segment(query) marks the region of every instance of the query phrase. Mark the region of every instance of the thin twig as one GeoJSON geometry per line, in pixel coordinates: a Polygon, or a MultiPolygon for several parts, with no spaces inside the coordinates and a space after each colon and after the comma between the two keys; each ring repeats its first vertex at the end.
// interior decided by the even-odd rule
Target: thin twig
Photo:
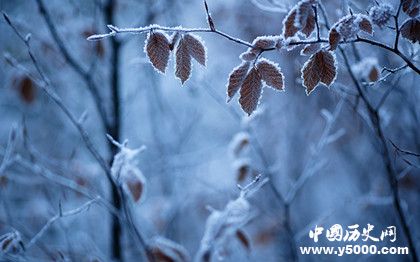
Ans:
{"type": "MultiPolygon", "coordinates": [[[[120,28],[113,25],[108,25],[110,32],[106,34],[98,34],[90,36],[87,39],[91,41],[95,41],[114,36],[118,34],[130,33],[133,34],[139,34],[146,33],[152,30],[157,30],[173,32],[188,33],[196,33],[200,32],[207,33],[215,33],[227,39],[247,47],[252,47],[252,44],[246,41],[236,38],[218,30],[213,30],[206,28],[192,28],[172,27],[168,27],[156,25],[150,25],[145,27],[129,28],[120,28]]],[[[356,43],[358,42],[367,43],[371,45],[376,46],[389,51],[395,54],[401,58],[412,70],[419,74],[420,74],[420,69],[403,54],[400,50],[390,47],[385,44],[373,40],[360,37],[356,37],[358,38],[352,40],[346,41],[340,41],[339,44],[356,43]]],[[[292,41],[288,45],[303,45],[317,43],[328,43],[327,39],[319,38],[321,39],[292,41]]],[[[269,48],[265,49],[262,49],[262,51],[271,51],[276,49],[274,48],[269,48]]],[[[321,11],[323,10],[322,5],[321,5],[321,11]]]]}
{"type": "Polygon", "coordinates": [[[54,222],[61,218],[66,217],[73,216],[83,212],[84,211],[88,210],[90,206],[98,201],[97,197],[94,199],[90,200],[79,207],[68,211],[64,212],[60,209],[58,213],[59,214],[57,214],[51,218],[49,220],[39,232],[30,240],[26,246],[26,249],[30,249],[45,233],[52,225],[54,222]]]}
{"type": "Polygon", "coordinates": [[[99,153],[93,144],[88,134],[81,124],[79,123],[77,119],[65,105],[61,99],[50,86],[50,82],[43,72],[36,58],[31,49],[30,43],[30,39],[29,35],[25,37],[20,33],[11,21],[7,14],[3,12],[3,16],[8,24],[13,30],[18,37],[22,40],[26,47],[31,60],[39,75],[43,83],[37,84],[51,100],[52,99],[64,114],[68,117],[71,122],[76,128],[81,136],[87,148],[94,157],[106,174],[108,179],[113,183],[116,183],[112,177],[109,167],[106,162],[99,153]]]}
{"type": "Polygon", "coordinates": [[[103,125],[105,129],[109,130],[109,125],[107,117],[105,108],[99,93],[98,88],[93,79],[90,68],[85,69],[77,60],[77,59],[73,57],[71,53],[66,46],[64,42],[60,36],[51,16],[42,0],[36,0],[39,10],[45,21],[52,37],[56,44],[59,50],[67,62],[75,71],[85,82],[92,96],[97,110],[100,116],[103,125]]]}

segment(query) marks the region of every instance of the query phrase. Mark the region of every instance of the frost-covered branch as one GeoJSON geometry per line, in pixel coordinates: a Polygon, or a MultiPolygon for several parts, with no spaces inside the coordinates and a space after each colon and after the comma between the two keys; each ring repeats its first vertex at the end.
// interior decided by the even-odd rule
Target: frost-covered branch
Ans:
{"type": "Polygon", "coordinates": [[[195,259],[195,261],[210,261],[214,255],[219,258],[223,258],[223,253],[227,248],[228,244],[227,242],[231,237],[236,236],[241,243],[246,247],[249,248],[249,241],[241,230],[241,227],[248,223],[252,216],[252,209],[248,199],[264,185],[268,182],[268,178],[262,179],[262,175],[258,175],[251,183],[244,187],[240,187],[240,193],[238,198],[229,202],[223,210],[217,210],[210,207],[211,213],[207,220],[204,235],[201,241],[200,247],[195,259]]]}
{"type": "Polygon", "coordinates": [[[58,213],[54,216],[48,220],[48,221],[38,233],[30,240],[26,246],[26,249],[30,249],[45,233],[53,224],[56,221],[62,218],[76,215],[81,213],[89,209],[90,206],[95,203],[100,199],[96,198],[91,200],[90,200],[85,203],[79,207],[68,211],[65,211],[61,210],[61,206],[60,204],[60,209],[58,213]]]}
{"type": "Polygon", "coordinates": [[[47,25],[47,27],[52,37],[60,52],[67,62],[75,71],[85,82],[88,89],[91,94],[95,104],[97,110],[100,116],[102,123],[107,130],[109,129],[109,125],[104,104],[98,91],[99,90],[96,84],[93,79],[93,75],[91,74],[90,70],[86,68],[80,63],[77,60],[72,54],[72,53],[66,46],[65,42],[60,36],[51,16],[46,7],[43,0],[36,0],[40,13],[44,19],[47,25]]]}
{"type": "Polygon", "coordinates": [[[320,138],[315,146],[312,150],[311,156],[309,158],[310,160],[304,170],[302,174],[293,185],[287,194],[285,199],[286,203],[292,203],[296,195],[302,188],[308,179],[310,178],[327,163],[320,161],[316,160],[322,149],[327,145],[334,142],[342,136],[343,136],[345,132],[342,128],[332,134],[332,129],[338,118],[341,112],[344,102],[344,98],[341,98],[334,110],[333,113],[331,113],[325,110],[322,112],[326,122],[325,128],[324,128],[320,138]]]}
{"type": "MultiPolygon", "coordinates": [[[[399,191],[397,176],[393,166],[386,139],[383,128],[382,129],[381,118],[379,112],[373,105],[363,90],[351,66],[350,61],[345,51],[342,47],[338,47],[344,61],[345,67],[359,95],[366,107],[370,121],[372,125],[377,138],[379,140],[381,147],[381,153],[387,173],[387,177],[391,190],[393,200],[393,204],[395,208],[405,236],[406,236],[411,256],[414,262],[418,260],[418,258],[413,237],[408,224],[406,216],[402,207],[399,191]]],[[[328,18],[322,4],[321,8],[327,29],[330,29],[328,18]]],[[[398,48],[394,49],[382,44],[378,44],[378,45],[397,54],[401,54],[398,48]]],[[[412,68],[415,72],[420,73],[420,70],[414,66],[414,69],[410,65],[410,63],[403,58],[406,62],[408,66],[412,68]]],[[[362,39],[358,36],[356,40],[362,39]]],[[[372,42],[369,40],[365,40],[365,42],[372,42]]]]}
{"type": "MultiPolygon", "coordinates": [[[[31,60],[39,75],[40,80],[34,79],[38,85],[50,99],[54,101],[55,103],[77,129],[85,144],[87,148],[102,168],[106,174],[108,179],[113,183],[114,183],[111,175],[110,170],[106,162],[99,153],[93,144],[87,132],[78,120],[68,108],[66,107],[61,99],[51,87],[50,81],[48,79],[45,75],[38,62],[31,48],[30,41],[30,34],[23,36],[17,29],[11,21],[7,14],[3,12],[3,16],[8,24],[19,38],[24,43],[26,47],[31,60]]],[[[15,66],[18,65],[17,62],[12,64],[15,66]]],[[[15,62],[17,60],[10,60],[11,62],[15,62]]]]}

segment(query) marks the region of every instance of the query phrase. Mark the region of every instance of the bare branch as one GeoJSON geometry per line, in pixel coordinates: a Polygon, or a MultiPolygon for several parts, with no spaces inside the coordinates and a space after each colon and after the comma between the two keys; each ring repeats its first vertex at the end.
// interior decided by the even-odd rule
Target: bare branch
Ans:
{"type": "Polygon", "coordinates": [[[66,217],[73,216],[81,213],[89,209],[90,206],[95,203],[100,199],[96,198],[91,200],[90,200],[79,207],[68,211],[64,212],[60,209],[57,215],[56,215],[49,219],[49,220],[39,232],[30,240],[26,246],[26,249],[30,249],[45,233],[53,224],[56,221],[61,218],[66,217]]]}

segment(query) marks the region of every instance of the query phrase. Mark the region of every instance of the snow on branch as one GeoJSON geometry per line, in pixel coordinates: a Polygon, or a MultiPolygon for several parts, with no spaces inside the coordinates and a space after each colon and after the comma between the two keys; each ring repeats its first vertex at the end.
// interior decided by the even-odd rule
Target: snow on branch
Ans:
{"type": "Polygon", "coordinates": [[[268,182],[268,178],[263,179],[261,175],[258,175],[251,183],[244,187],[238,186],[240,190],[239,197],[236,199],[229,202],[222,211],[209,207],[211,213],[207,220],[204,235],[201,241],[200,247],[196,257],[196,261],[210,261],[210,258],[214,255],[217,257],[221,258],[228,245],[228,241],[231,237],[235,237],[243,244],[245,248],[249,249],[250,243],[245,234],[240,228],[247,224],[252,217],[251,206],[248,199],[264,185],[268,182]]]}

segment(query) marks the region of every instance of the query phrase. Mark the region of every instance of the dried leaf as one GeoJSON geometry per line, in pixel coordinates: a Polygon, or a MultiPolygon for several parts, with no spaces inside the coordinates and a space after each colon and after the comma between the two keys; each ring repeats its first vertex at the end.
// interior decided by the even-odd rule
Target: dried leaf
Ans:
{"type": "Polygon", "coordinates": [[[262,87],[261,76],[255,68],[252,68],[247,75],[244,80],[240,92],[240,97],[239,102],[243,110],[249,115],[257,108],[262,91],[262,87]]]}
{"type": "Polygon", "coordinates": [[[335,50],[342,39],[345,41],[350,40],[355,38],[359,32],[363,31],[372,35],[373,31],[372,24],[369,17],[365,15],[361,14],[356,14],[354,15],[348,15],[343,17],[331,27],[329,34],[329,46],[330,44],[329,50],[335,50]]]}
{"type": "Polygon", "coordinates": [[[393,10],[392,6],[386,3],[381,3],[381,4],[373,6],[369,11],[369,15],[372,20],[373,23],[380,27],[384,26],[389,21],[392,16],[393,10]]]}
{"type": "Polygon", "coordinates": [[[259,50],[253,48],[249,48],[248,50],[240,55],[239,58],[244,61],[251,61],[255,60],[258,54],[259,50]]]}
{"type": "Polygon", "coordinates": [[[202,40],[197,36],[190,34],[186,34],[185,33],[184,38],[189,50],[189,54],[199,63],[204,66],[206,65],[206,50],[202,40]]]}
{"type": "Polygon", "coordinates": [[[243,182],[247,176],[250,172],[250,166],[245,164],[245,165],[240,166],[237,170],[237,182],[240,183],[238,182],[243,182]]]}
{"type": "Polygon", "coordinates": [[[373,34],[373,30],[371,21],[370,20],[367,16],[359,16],[359,20],[357,20],[355,21],[359,23],[359,28],[363,31],[367,32],[365,33],[373,34]]]}
{"type": "Polygon", "coordinates": [[[22,240],[20,233],[17,231],[13,231],[0,236],[0,258],[2,254],[8,254],[12,253],[15,254],[19,253],[25,249],[22,240]]]}
{"type": "Polygon", "coordinates": [[[265,59],[262,59],[258,62],[257,67],[258,73],[260,74],[263,81],[269,86],[277,90],[282,90],[284,89],[284,85],[283,74],[282,74],[278,65],[270,61],[265,59]]]}
{"type": "Polygon", "coordinates": [[[142,195],[143,191],[143,185],[142,181],[135,179],[131,179],[133,180],[128,180],[126,181],[127,185],[128,188],[134,201],[137,202],[139,201],[142,195]]]}
{"type": "Polygon", "coordinates": [[[297,17],[300,21],[299,22],[302,27],[300,31],[308,37],[314,31],[316,22],[315,19],[315,14],[311,4],[308,2],[304,2],[298,10],[297,17]]]}
{"type": "Polygon", "coordinates": [[[175,75],[180,79],[182,84],[184,84],[189,78],[191,74],[191,57],[189,53],[188,43],[186,41],[184,37],[182,37],[179,41],[175,52],[176,60],[175,75]]]}
{"type": "Polygon", "coordinates": [[[256,38],[255,38],[252,44],[254,48],[259,49],[265,49],[274,48],[277,42],[278,38],[279,37],[269,36],[261,36],[256,38]]]}
{"type": "Polygon", "coordinates": [[[380,73],[377,67],[372,67],[368,75],[368,78],[370,82],[374,82],[378,80],[379,78],[380,73]]]}
{"type": "Polygon", "coordinates": [[[409,40],[414,43],[419,42],[420,44],[420,20],[417,18],[413,18],[405,21],[401,27],[400,32],[401,32],[401,36],[409,40]]]}
{"type": "Polygon", "coordinates": [[[145,51],[150,61],[155,68],[162,73],[166,73],[165,72],[169,59],[170,49],[170,45],[169,41],[167,37],[164,33],[154,31],[149,33],[146,40],[145,51]]]}
{"type": "Polygon", "coordinates": [[[35,97],[35,91],[36,91],[32,80],[29,77],[25,76],[20,81],[18,86],[18,90],[19,94],[23,101],[27,103],[31,103],[34,101],[35,97]]]}
{"type": "Polygon", "coordinates": [[[337,73],[336,69],[335,58],[331,52],[322,50],[312,55],[309,59],[304,65],[301,72],[302,72],[303,85],[306,87],[306,92],[308,96],[316,87],[320,82],[325,84],[326,86],[330,86],[334,81],[337,73]]]}
{"type": "Polygon", "coordinates": [[[317,52],[321,49],[321,45],[318,43],[313,43],[315,44],[310,44],[304,45],[306,46],[302,49],[300,54],[303,55],[311,55],[317,52]]]}
{"type": "Polygon", "coordinates": [[[285,38],[287,38],[293,36],[298,32],[298,28],[295,25],[294,20],[295,22],[296,12],[296,8],[293,8],[288,14],[285,18],[283,22],[283,33],[285,38]]]}
{"type": "Polygon", "coordinates": [[[242,230],[237,230],[236,232],[236,236],[241,243],[247,250],[248,251],[250,251],[251,246],[250,245],[250,241],[248,237],[246,235],[242,230]]]}
{"type": "Polygon", "coordinates": [[[241,86],[244,80],[249,68],[250,64],[249,62],[241,62],[243,63],[233,69],[229,76],[228,82],[227,89],[228,102],[232,99],[241,86]]]}
{"type": "Polygon", "coordinates": [[[316,2],[312,0],[303,0],[298,3],[288,14],[283,21],[283,34],[285,38],[291,37],[295,35],[299,31],[307,37],[314,31],[315,27],[315,14],[312,5],[316,2]]]}
{"type": "Polygon", "coordinates": [[[190,260],[189,255],[184,247],[173,241],[162,237],[156,237],[151,241],[150,248],[154,258],[158,262],[186,262],[190,260]]]}
{"type": "Polygon", "coordinates": [[[338,46],[339,43],[341,39],[341,36],[336,29],[332,28],[329,33],[329,50],[335,50],[338,46]]]}
{"type": "Polygon", "coordinates": [[[420,8],[420,1],[418,0],[401,0],[402,8],[402,9],[405,13],[411,17],[415,17],[419,14],[420,8]]]}

